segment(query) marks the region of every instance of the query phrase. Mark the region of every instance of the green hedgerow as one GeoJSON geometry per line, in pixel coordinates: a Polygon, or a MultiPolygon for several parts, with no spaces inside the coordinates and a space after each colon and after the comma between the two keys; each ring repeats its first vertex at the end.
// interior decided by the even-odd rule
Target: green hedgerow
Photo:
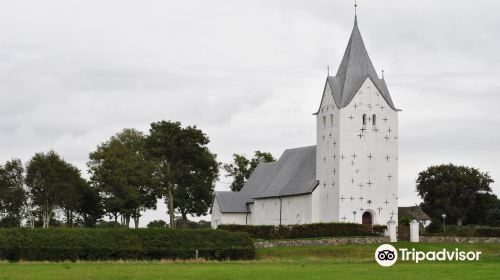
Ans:
{"type": "Polygon", "coordinates": [[[246,234],[215,230],[180,230],[158,229],[139,229],[117,228],[102,229],[96,228],[39,228],[33,229],[23,228],[15,229],[0,229],[0,259],[15,261],[19,260],[36,261],[44,260],[51,261],[76,260],[109,260],[126,259],[139,260],[162,259],[188,259],[195,258],[197,249],[201,258],[214,260],[235,259],[251,259],[255,257],[255,249],[251,238],[246,234]]]}

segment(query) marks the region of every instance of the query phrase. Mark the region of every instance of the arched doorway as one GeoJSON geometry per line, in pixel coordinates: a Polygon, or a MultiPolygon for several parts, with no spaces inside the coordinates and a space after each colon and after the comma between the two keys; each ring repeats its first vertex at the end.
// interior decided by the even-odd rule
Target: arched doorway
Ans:
{"type": "Polygon", "coordinates": [[[371,213],[369,212],[364,212],[362,216],[362,224],[367,226],[371,228],[373,224],[373,218],[371,213]]]}

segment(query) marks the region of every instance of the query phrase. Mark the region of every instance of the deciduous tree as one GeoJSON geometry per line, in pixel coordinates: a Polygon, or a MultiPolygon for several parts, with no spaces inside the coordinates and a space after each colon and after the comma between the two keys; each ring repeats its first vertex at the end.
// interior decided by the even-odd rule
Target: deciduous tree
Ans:
{"type": "Polygon", "coordinates": [[[103,195],[106,212],[112,214],[116,221],[120,213],[122,220],[122,224],[129,226],[130,217],[134,220],[135,227],[138,227],[140,214],[143,210],[156,208],[156,200],[158,195],[152,183],[153,164],[147,157],[145,151],[145,136],[139,131],[132,129],[125,129],[114,136],[108,141],[98,146],[96,151],[90,153],[90,160],[88,164],[92,185],[98,189],[103,195]]]}
{"type": "Polygon", "coordinates": [[[26,178],[25,180],[32,203],[42,215],[42,227],[48,227],[56,209],[64,211],[66,218],[66,222],[68,226],[73,226],[73,216],[79,207],[81,197],[81,193],[80,189],[84,186],[85,182],[77,168],[63,160],[58,154],[53,151],[46,153],[38,153],[28,162],[26,170],[26,178]]]}
{"type": "Polygon", "coordinates": [[[231,183],[230,187],[232,191],[240,191],[243,187],[247,180],[258,165],[258,164],[268,162],[274,162],[275,160],[273,156],[270,153],[258,151],[255,151],[254,157],[251,159],[249,159],[243,155],[239,154],[233,154],[233,162],[228,164],[224,164],[223,167],[226,172],[226,177],[229,177],[233,179],[231,183]]]}
{"type": "Polygon", "coordinates": [[[22,215],[22,210],[26,202],[26,193],[24,187],[24,168],[22,163],[19,159],[15,159],[6,162],[4,165],[0,165],[0,226],[7,227],[17,227],[21,225],[22,215]]]}
{"type": "Polygon", "coordinates": [[[171,229],[175,227],[175,209],[179,210],[185,220],[187,214],[192,214],[201,215],[206,213],[211,202],[215,181],[218,177],[218,165],[215,159],[215,155],[210,152],[207,146],[209,139],[203,132],[194,126],[182,127],[180,122],[162,121],[151,124],[150,134],[147,140],[147,145],[149,153],[155,161],[155,170],[153,174],[156,185],[160,187],[163,196],[166,200],[168,207],[170,225],[171,229]]]}
{"type": "Polygon", "coordinates": [[[417,181],[417,192],[423,200],[422,206],[423,210],[431,216],[435,220],[440,220],[443,213],[447,214],[447,221],[453,221],[460,225],[470,212],[474,205],[476,199],[482,194],[491,192],[490,184],[494,182],[488,173],[482,172],[475,168],[463,166],[456,166],[452,164],[443,164],[445,165],[431,166],[426,170],[419,173],[417,181]]]}

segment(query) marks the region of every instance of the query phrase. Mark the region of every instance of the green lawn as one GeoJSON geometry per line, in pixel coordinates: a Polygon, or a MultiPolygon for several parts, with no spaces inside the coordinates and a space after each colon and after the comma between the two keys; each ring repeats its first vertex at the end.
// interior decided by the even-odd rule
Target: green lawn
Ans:
{"type": "Polygon", "coordinates": [[[218,279],[250,279],[254,280],[279,279],[398,279],[500,279],[500,244],[422,244],[398,243],[397,247],[415,248],[423,251],[458,248],[462,250],[482,251],[481,260],[477,262],[425,262],[417,264],[406,262],[399,262],[388,268],[379,267],[373,259],[375,248],[379,245],[350,245],[276,248],[259,249],[256,261],[196,262],[93,262],[71,263],[48,263],[38,262],[0,263],[0,279],[218,279]]]}

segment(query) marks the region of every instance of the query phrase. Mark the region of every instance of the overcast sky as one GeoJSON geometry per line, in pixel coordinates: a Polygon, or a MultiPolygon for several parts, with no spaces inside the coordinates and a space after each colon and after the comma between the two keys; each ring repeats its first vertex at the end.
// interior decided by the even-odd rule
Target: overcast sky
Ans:
{"type": "MultiPolygon", "coordinates": [[[[196,125],[209,135],[211,149],[223,163],[229,161],[233,153],[251,154],[256,150],[269,151],[278,158],[284,149],[315,144],[315,120],[312,114],[320,102],[328,65],[336,72],[353,26],[353,1],[316,0],[188,1],[0,1],[0,162],[16,157],[26,161],[36,152],[54,150],[86,172],[88,155],[96,146],[124,128],[135,128],[147,132],[150,123],[164,119],[180,121],[185,125],[196,125]]],[[[413,205],[419,201],[415,191],[415,182],[418,172],[433,164],[450,163],[471,165],[491,174],[494,179],[500,182],[500,35],[500,2],[483,0],[470,1],[444,0],[359,0],[358,14],[359,26],[372,61],[379,72],[383,69],[394,103],[403,110],[399,115],[400,146],[399,177],[400,205],[413,205]]],[[[141,224],[153,219],[166,218],[165,209],[162,205],[159,210],[146,213],[141,224]]],[[[222,176],[217,189],[226,191],[229,181],[222,176]]],[[[494,192],[500,195],[500,183],[493,183],[494,192]]]]}

